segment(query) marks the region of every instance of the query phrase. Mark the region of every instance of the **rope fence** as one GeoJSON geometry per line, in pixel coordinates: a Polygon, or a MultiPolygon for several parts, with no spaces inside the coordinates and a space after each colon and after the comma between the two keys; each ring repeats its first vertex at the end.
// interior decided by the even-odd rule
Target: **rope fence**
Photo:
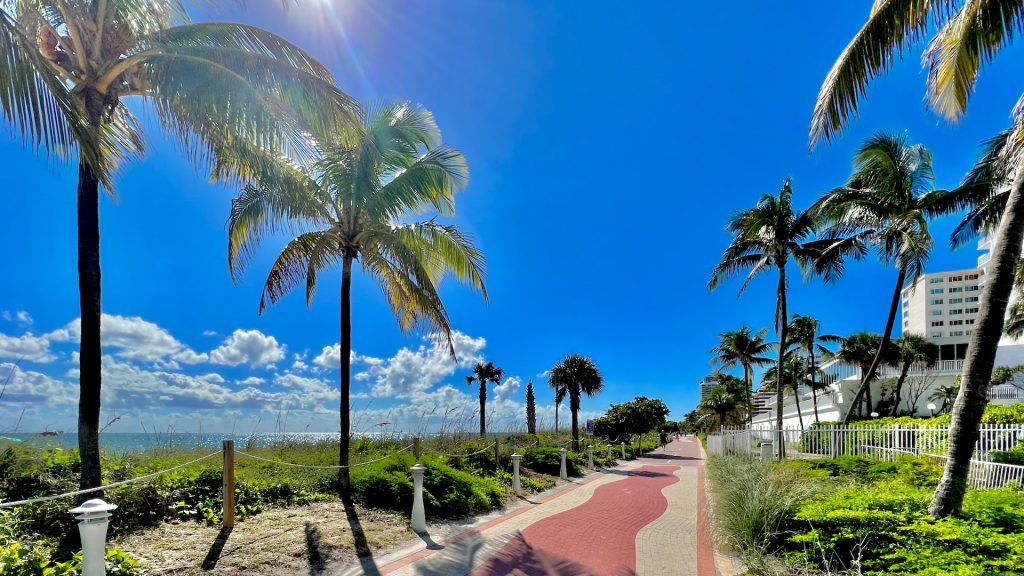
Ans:
{"type": "Polygon", "coordinates": [[[289,467],[311,469],[330,469],[335,470],[348,468],[349,469],[365,466],[385,460],[395,455],[406,451],[413,448],[414,444],[410,444],[400,449],[387,454],[379,458],[354,464],[344,465],[316,465],[295,463],[258,456],[239,450],[234,453],[251,459],[289,467]]]}
{"type": "Polygon", "coordinates": [[[221,454],[221,451],[216,451],[201,457],[175,466],[167,469],[130,479],[113,483],[99,487],[69,492],[61,494],[46,496],[23,500],[10,502],[0,502],[0,509],[28,505],[88,494],[99,492],[112,490],[123,486],[148,480],[173,471],[182,468],[195,464],[221,454]]]}
{"type": "Polygon", "coordinates": [[[495,446],[496,442],[492,442],[492,443],[485,447],[479,450],[466,454],[451,454],[447,453],[428,447],[427,450],[436,454],[441,455],[446,457],[457,458],[464,458],[474,456],[482,453],[487,451],[491,449],[495,446]]]}

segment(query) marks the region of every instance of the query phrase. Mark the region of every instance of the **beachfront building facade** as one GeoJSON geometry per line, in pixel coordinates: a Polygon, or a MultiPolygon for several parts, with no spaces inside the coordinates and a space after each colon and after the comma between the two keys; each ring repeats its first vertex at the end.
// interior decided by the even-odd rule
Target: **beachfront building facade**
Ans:
{"type": "Polygon", "coordinates": [[[901,307],[901,334],[919,334],[939,346],[939,361],[964,360],[966,349],[975,326],[980,306],[980,288],[984,272],[978,268],[926,274],[902,290],[901,307]]]}
{"type": "Polygon", "coordinates": [[[700,400],[702,403],[710,394],[711,390],[715,388],[718,384],[717,373],[712,373],[703,377],[699,384],[700,400]]]}

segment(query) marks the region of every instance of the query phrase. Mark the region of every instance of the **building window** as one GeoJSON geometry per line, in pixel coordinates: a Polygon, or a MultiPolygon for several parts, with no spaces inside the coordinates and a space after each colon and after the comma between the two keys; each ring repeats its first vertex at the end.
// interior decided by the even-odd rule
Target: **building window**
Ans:
{"type": "Polygon", "coordinates": [[[969,285],[965,287],[966,292],[967,291],[979,291],[980,287],[976,285],[969,285]]]}
{"type": "Polygon", "coordinates": [[[963,298],[953,298],[949,299],[949,304],[959,304],[963,302],[963,298]]]}
{"type": "Polygon", "coordinates": [[[966,307],[965,312],[969,314],[973,313],[977,313],[979,310],[979,308],[967,308],[966,307]]]}
{"type": "Polygon", "coordinates": [[[942,316],[943,312],[942,310],[933,310],[931,314],[933,316],[942,316]]]}
{"type": "Polygon", "coordinates": [[[963,325],[964,321],[962,320],[951,320],[949,324],[950,326],[954,326],[963,325]]]}
{"type": "Polygon", "coordinates": [[[940,277],[934,277],[929,280],[929,283],[934,284],[940,283],[944,282],[944,278],[940,277]]]}
{"type": "Polygon", "coordinates": [[[943,299],[932,299],[930,302],[931,305],[941,305],[945,302],[944,301],[943,299]]]}
{"type": "Polygon", "coordinates": [[[948,278],[950,282],[958,282],[963,280],[963,276],[952,276],[948,278]]]}
{"type": "Polygon", "coordinates": [[[964,309],[952,309],[948,311],[950,315],[960,315],[964,313],[964,309]]]}
{"type": "Polygon", "coordinates": [[[936,338],[941,338],[942,336],[942,331],[934,331],[932,332],[931,333],[931,337],[936,338]]]}
{"type": "Polygon", "coordinates": [[[977,274],[970,274],[965,277],[968,280],[977,280],[979,277],[979,275],[977,274]]]}
{"type": "Polygon", "coordinates": [[[968,336],[972,335],[973,330],[967,330],[965,334],[968,336]]]}
{"type": "Polygon", "coordinates": [[[957,293],[962,292],[964,291],[964,287],[951,287],[949,290],[950,293],[957,293]]]}
{"type": "Polygon", "coordinates": [[[944,293],[944,289],[942,288],[934,288],[930,290],[930,294],[942,294],[944,293]]]}
{"type": "Polygon", "coordinates": [[[973,302],[978,302],[979,300],[979,296],[970,296],[965,298],[966,302],[970,303],[973,302]]]}
{"type": "Polygon", "coordinates": [[[944,325],[944,322],[942,321],[932,321],[931,324],[932,327],[940,327],[944,325]]]}
{"type": "Polygon", "coordinates": [[[967,325],[971,325],[975,324],[975,319],[968,319],[964,321],[967,325]]]}
{"type": "Polygon", "coordinates": [[[950,334],[951,337],[963,336],[964,335],[964,331],[960,330],[961,331],[951,331],[950,334]]]}

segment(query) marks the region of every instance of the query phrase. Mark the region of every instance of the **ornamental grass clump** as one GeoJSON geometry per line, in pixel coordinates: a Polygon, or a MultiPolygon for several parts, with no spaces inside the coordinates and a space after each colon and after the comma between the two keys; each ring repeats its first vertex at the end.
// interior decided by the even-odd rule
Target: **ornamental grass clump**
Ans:
{"type": "Polygon", "coordinates": [[[762,461],[742,456],[720,456],[709,459],[708,470],[715,497],[713,511],[715,526],[721,538],[751,566],[762,565],[766,557],[780,548],[791,533],[793,512],[801,502],[813,496],[817,491],[812,478],[802,471],[782,464],[762,461]]]}

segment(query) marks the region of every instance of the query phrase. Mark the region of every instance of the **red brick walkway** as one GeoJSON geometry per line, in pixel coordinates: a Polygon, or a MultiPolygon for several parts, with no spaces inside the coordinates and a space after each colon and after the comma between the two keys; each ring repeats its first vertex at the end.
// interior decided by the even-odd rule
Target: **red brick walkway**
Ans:
{"type": "Polygon", "coordinates": [[[481,576],[626,576],[631,575],[712,576],[716,574],[704,499],[702,452],[697,438],[685,438],[631,463],[587,477],[586,481],[530,506],[476,527],[449,542],[438,552],[425,551],[383,567],[382,574],[441,574],[481,576]]]}

